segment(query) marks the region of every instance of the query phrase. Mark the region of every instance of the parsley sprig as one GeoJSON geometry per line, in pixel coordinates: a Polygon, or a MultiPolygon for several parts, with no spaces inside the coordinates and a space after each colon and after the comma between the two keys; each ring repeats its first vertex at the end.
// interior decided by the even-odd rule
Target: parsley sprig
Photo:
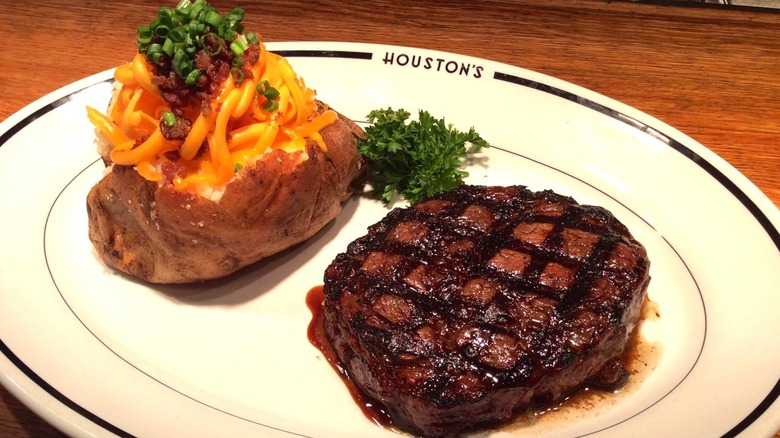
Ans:
{"type": "Polygon", "coordinates": [[[464,133],[445,123],[444,119],[435,118],[426,111],[419,110],[418,120],[407,121],[411,114],[403,109],[395,110],[389,108],[371,111],[368,115],[368,121],[372,124],[365,129],[366,137],[358,142],[359,152],[368,160],[368,180],[372,187],[372,195],[386,203],[390,203],[397,192],[412,205],[429,196],[441,191],[452,189],[462,184],[468,173],[461,169],[464,160],[469,154],[489,145],[473,128],[464,133]]]}

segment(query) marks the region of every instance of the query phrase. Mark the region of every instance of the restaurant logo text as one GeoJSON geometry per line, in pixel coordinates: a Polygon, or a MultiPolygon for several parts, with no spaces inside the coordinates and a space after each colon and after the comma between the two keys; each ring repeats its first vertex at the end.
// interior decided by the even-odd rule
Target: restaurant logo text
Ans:
{"type": "Polygon", "coordinates": [[[383,59],[384,64],[403,66],[402,67],[410,66],[414,68],[421,68],[438,72],[443,71],[450,74],[455,74],[463,76],[471,76],[475,78],[481,78],[483,73],[484,68],[480,65],[449,60],[443,58],[425,57],[418,55],[408,55],[404,53],[386,52],[383,59]]]}

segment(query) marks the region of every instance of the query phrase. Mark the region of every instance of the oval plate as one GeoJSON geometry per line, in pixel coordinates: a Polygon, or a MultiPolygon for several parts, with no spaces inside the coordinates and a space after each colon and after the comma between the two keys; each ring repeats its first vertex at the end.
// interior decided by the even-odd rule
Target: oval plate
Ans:
{"type": "MultiPolygon", "coordinates": [[[[404,47],[329,42],[325,43],[270,43],[267,48],[284,54],[324,101],[356,121],[364,120],[369,110],[388,107],[428,111],[461,129],[475,128],[493,145],[469,163],[469,184],[522,184],[536,190],[549,189],[611,210],[647,248],[652,263],[649,296],[660,316],[642,324],[642,338],[657,350],[640,379],[622,393],[587,408],[561,408],[565,421],[547,420],[547,414],[480,434],[502,436],[625,437],[645,434],[706,436],[771,435],[780,427],[780,354],[778,309],[780,305],[780,216],[776,207],[745,177],[709,150],[673,128],[630,107],[575,85],[516,67],[454,54],[404,47]],[[480,110],[467,103],[472,95],[479,96],[480,110]]],[[[112,91],[110,70],[69,85],[27,106],[0,125],[0,203],[4,206],[0,265],[0,379],[8,389],[61,430],[75,436],[272,436],[341,437],[397,436],[368,422],[323,357],[306,339],[310,314],[304,300],[309,289],[322,283],[323,271],[335,255],[388,212],[388,207],[360,195],[349,200],[340,216],[307,242],[222,280],[190,286],[154,286],[138,282],[104,266],[88,241],[85,196],[103,174],[84,106],[105,107],[112,91]]]]}

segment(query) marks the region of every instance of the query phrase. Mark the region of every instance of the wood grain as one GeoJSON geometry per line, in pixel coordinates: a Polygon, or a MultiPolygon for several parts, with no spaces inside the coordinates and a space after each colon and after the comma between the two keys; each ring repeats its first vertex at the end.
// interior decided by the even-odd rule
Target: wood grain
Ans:
{"type": "MultiPolygon", "coordinates": [[[[476,56],[527,68],[578,84],[646,112],[692,137],[731,163],[780,207],[780,33],[780,14],[700,8],[643,5],[630,2],[521,0],[487,1],[380,0],[356,5],[342,1],[286,1],[274,6],[241,0],[211,2],[223,11],[237,5],[247,11],[246,27],[260,31],[265,41],[348,41],[415,46],[476,56]]],[[[134,26],[149,21],[160,5],[159,1],[38,1],[8,2],[0,10],[0,120],[4,120],[30,102],[76,80],[129,61],[135,51],[134,26]]],[[[4,389],[0,388],[0,436],[59,437],[60,433],[33,414],[4,389]]]]}

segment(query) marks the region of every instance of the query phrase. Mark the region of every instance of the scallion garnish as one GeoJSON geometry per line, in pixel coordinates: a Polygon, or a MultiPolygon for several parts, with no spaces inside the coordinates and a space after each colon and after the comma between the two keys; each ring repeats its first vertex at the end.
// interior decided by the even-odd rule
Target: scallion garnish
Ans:
{"type": "Polygon", "coordinates": [[[166,38],[166,39],[162,46],[162,51],[168,55],[168,56],[172,56],[174,49],[175,45],[172,39],[168,38],[166,38]]]}
{"type": "Polygon", "coordinates": [[[268,100],[274,100],[278,98],[280,94],[278,90],[277,89],[273,87],[269,87],[266,91],[264,95],[268,100]]]}
{"type": "Polygon", "coordinates": [[[185,83],[188,85],[192,85],[196,83],[200,77],[201,75],[201,70],[197,69],[194,69],[187,75],[185,79],[185,83]]]}
{"type": "Polygon", "coordinates": [[[154,35],[160,38],[166,38],[170,30],[170,28],[166,25],[158,25],[154,30],[154,35]]]}
{"type": "Polygon", "coordinates": [[[262,106],[265,111],[269,113],[276,111],[279,107],[279,102],[275,100],[266,100],[268,101],[264,102],[262,106]]]}
{"type": "Polygon", "coordinates": [[[237,85],[240,84],[244,81],[244,74],[240,68],[234,67],[229,71],[233,80],[237,85]]]}
{"type": "Polygon", "coordinates": [[[151,42],[153,34],[149,26],[142,26],[137,29],[137,39],[139,51],[145,51],[148,46],[151,42]]]}
{"type": "Polygon", "coordinates": [[[174,114],[171,112],[163,112],[162,114],[162,118],[164,122],[167,126],[174,126],[176,122],[176,118],[174,114]]]}
{"type": "Polygon", "coordinates": [[[276,99],[279,95],[279,91],[275,88],[271,86],[267,80],[262,80],[257,86],[257,93],[265,97],[266,99],[271,100],[276,99]]]}
{"type": "Polygon", "coordinates": [[[217,27],[221,25],[222,21],[222,17],[220,14],[213,10],[208,10],[204,17],[204,21],[214,27],[217,27]]]}
{"type": "Polygon", "coordinates": [[[231,50],[236,57],[243,56],[244,52],[248,47],[247,41],[239,37],[234,40],[230,45],[231,50]]]}
{"type": "Polygon", "coordinates": [[[265,98],[267,100],[262,104],[264,110],[269,113],[277,110],[279,106],[279,102],[276,100],[280,95],[279,91],[275,87],[271,86],[267,80],[262,80],[257,86],[257,93],[265,98]]]}
{"type": "MultiPolygon", "coordinates": [[[[243,57],[250,44],[259,45],[259,41],[254,33],[242,37],[244,12],[241,8],[235,8],[223,16],[205,0],[180,0],[175,8],[161,7],[156,18],[148,25],[138,27],[136,33],[139,52],[144,53],[150,63],[160,66],[168,64],[189,85],[195,84],[202,73],[195,66],[195,55],[201,49],[211,56],[217,56],[225,48],[230,48],[226,61],[232,62],[235,67],[243,67],[243,57]]],[[[239,75],[232,72],[235,81],[239,75]]],[[[238,80],[243,80],[243,74],[238,80]]]]}
{"type": "Polygon", "coordinates": [[[188,58],[186,53],[182,49],[178,49],[175,53],[172,60],[172,65],[175,71],[183,78],[187,76],[191,69],[191,60],[188,58]]]}
{"type": "Polygon", "coordinates": [[[169,32],[169,37],[173,42],[177,42],[180,43],[185,41],[187,36],[187,30],[182,27],[178,27],[173,29],[173,30],[169,32]]]}
{"type": "Polygon", "coordinates": [[[203,49],[211,56],[215,56],[220,53],[222,49],[222,45],[218,43],[212,45],[215,47],[213,48],[205,42],[206,38],[210,38],[213,35],[213,41],[217,42],[219,37],[215,34],[210,34],[203,37],[203,49]]]}

